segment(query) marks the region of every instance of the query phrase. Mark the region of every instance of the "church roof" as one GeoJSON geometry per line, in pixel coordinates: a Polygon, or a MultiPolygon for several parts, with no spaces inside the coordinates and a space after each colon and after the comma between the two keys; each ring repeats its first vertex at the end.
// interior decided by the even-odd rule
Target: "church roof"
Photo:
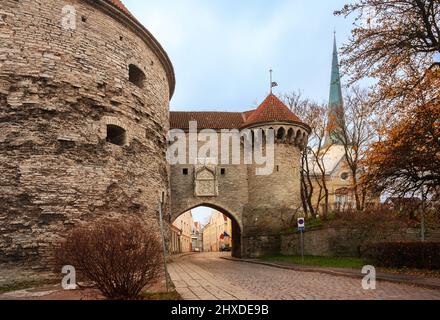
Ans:
{"type": "Polygon", "coordinates": [[[334,37],[333,51],[331,73],[331,78],[329,100],[329,104],[328,121],[325,140],[325,145],[327,146],[333,144],[342,144],[339,136],[341,128],[345,123],[344,114],[344,104],[342,92],[341,79],[340,67],[339,62],[337,45],[336,38],[336,33],[334,37]]]}
{"type": "Polygon", "coordinates": [[[312,175],[321,176],[321,171],[316,162],[319,161],[323,165],[325,169],[326,175],[332,175],[338,167],[339,164],[344,160],[345,154],[345,148],[341,145],[335,144],[328,147],[323,148],[321,151],[321,155],[319,156],[319,160],[316,159],[313,154],[309,154],[310,163],[312,163],[311,170],[312,175]]]}
{"type": "Polygon", "coordinates": [[[331,108],[337,108],[343,106],[343,100],[341,84],[341,78],[339,62],[337,45],[336,40],[336,36],[334,37],[333,52],[332,64],[331,73],[331,82],[330,89],[329,104],[331,108]]]}

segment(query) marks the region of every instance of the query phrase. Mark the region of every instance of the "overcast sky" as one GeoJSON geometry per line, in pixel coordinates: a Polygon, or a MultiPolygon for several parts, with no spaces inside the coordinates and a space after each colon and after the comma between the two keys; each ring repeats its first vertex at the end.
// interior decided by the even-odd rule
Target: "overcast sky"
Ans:
{"type": "Polygon", "coordinates": [[[269,69],[274,68],[274,80],[280,85],[276,92],[286,92],[301,88],[306,96],[321,102],[327,100],[329,89],[333,30],[336,29],[339,45],[346,41],[350,33],[352,21],[333,16],[333,11],[341,8],[348,0],[196,0],[123,0],[131,11],[156,37],[168,53],[174,65],[177,82],[176,91],[171,103],[172,110],[210,110],[241,111],[246,110],[263,100],[269,89],[269,69]]]}
{"type": "MultiPolygon", "coordinates": [[[[340,9],[348,0],[163,0],[123,0],[132,13],[151,31],[168,53],[174,66],[177,81],[175,94],[171,102],[171,110],[203,110],[244,111],[256,107],[267,95],[269,88],[269,68],[274,69],[274,79],[279,85],[275,92],[282,93],[300,89],[309,98],[322,102],[328,101],[333,39],[333,30],[337,31],[338,44],[340,45],[348,39],[353,22],[333,15],[334,10],[340,9]]],[[[193,211],[196,220],[204,220],[211,210],[202,208],[193,211]]]]}

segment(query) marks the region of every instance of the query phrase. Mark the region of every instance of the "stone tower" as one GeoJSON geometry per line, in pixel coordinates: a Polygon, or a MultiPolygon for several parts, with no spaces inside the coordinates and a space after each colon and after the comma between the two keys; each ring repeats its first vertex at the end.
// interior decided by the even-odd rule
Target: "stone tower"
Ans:
{"type": "Polygon", "coordinates": [[[301,153],[308,142],[309,128],[274,95],[270,94],[246,121],[242,128],[253,131],[255,139],[259,136],[267,136],[269,130],[273,130],[275,136],[273,173],[268,175],[256,175],[256,169],[258,165],[254,163],[248,167],[249,201],[244,210],[244,219],[245,231],[243,240],[248,251],[243,253],[248,256],[257,256],[271,252],[279,252],[279,232],[285,228],[290,227],[295,217],[302,211],[300,186],[301,153]],[[251,242],[246,245],[246,241],[251,242]]]}
{"type": "Polygon", "coordinates": [[[166,136],[169,126],[169,101],[175,86],[173,67],[165,51],[155,39],[128,11],[119,0],[47,0],[43,1],[23,0],[1,0],[0,5],[0,31],[1,35],[0,64],[0,261],[45,261],[49,259],[51,247],[72,226],[98,218],[125,215],[139,215],[156,224],[158,199],[161,192],[169,193],[169,167],[166,161],[166,136]]]}

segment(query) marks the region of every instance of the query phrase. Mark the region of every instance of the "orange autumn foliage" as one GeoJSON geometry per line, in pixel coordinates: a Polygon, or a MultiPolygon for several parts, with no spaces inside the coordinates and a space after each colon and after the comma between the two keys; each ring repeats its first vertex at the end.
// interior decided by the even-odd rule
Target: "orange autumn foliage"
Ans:
{"type": "Polygon", "coordinates": [[[440,100],[436,100],[430,104],[416,107],[409,111],[396,125],[389,129],[384,129],[385,139],[372,145],[364,162],[365,172],[364,178],[369,187],[379,192],[387,190],[400,195],[416,194],[421,191],[428,192],[433,192],[440,187],[440,100]]]}

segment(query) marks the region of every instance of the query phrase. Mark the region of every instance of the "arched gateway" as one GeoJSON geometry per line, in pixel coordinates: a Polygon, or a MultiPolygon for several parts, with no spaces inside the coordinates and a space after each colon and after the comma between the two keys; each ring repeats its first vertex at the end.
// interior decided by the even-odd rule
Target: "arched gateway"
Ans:
{"type": "Polygon", "coordinates": [[[301,211],[300,180],[301,151],[307,143],[309,128],[276,97],[271,93],[256,110],[240,113],[214,112],[171,112],[170,120],[171,128],[175,130],[174,138],[180,135],[184,142],[180,150],[171,149],[173,154],[177,159],[182,151],[188,153],[176,164],[171,164],[171,222],[181,214],[196,207],[205,206],[213,208],[223,213],[233,221],[233,255],[237,257],[253,257],[280,252],[280,232],[291,224],[297,214],[301,211]],[[224,140],[219,135],[226,130],[234,130],[238,136],[240,155],[234,160],[232,149],[234,133],[228,141],[232,146],[226,148],[228,155],[224,156],[224,140]],[[252,158],[250,162],[245,159],[246,138],[252,140],[252,148],[256,149],[262,144],[263,154],[268,157],[263,164],[252,158]],[[218,136],[218,159],[224,161],[214,161],[208,156],[200,156],[200,151],[204,150],[216,132],[218,136]],[[272,131],[275,142],[272,156],[264,143],[272,131]],[[198,155],[190,161],[191,148],[196,149],[198,155]],[[272,164],[268,165],[272,157],[272,164]]]}
{"type": "MultiPolygon", "coordinates": [[[[123,217],[127,215],[139,215],[152,224],[157,223],[158,191],[166,196],[166,218],[171,220],[186,210],[202,205],[213,207],[231,217],[240,235],[237,239],[234,255],[255,256],[279,251],[280,231],[291,222],[300,207],[300,154],[307,141],[309,128],[272,94],[255,110],[242,113],[217,113],[169,112],[169,103],[175,89],[175,77],[172,64],[166,53],[151,33],[134,18],[120,0],[98,0],[46,1],[44,11],[36,1],[11,1],[0,1],[0,10],[5,17],[0,25],[2,32],[8,36],[2,39],[2,46],[14,53],[0,58],[0,116],[4,120],[0,124],[0,223],[0,262],[29,261],[45,265],[52,260],[52,248],[73,226],[105,217],[123,217]],[[246,143],[238,136],[239,161],[231,161],[227,164],[217,165],[207,157],[194,156],[199,160],[170,164],[165,157],[167,146],[165,138],[169,127],[180,130],[185,140],[191,142],[190,121],[197,121],[198,131],[211,128],[214,134],[226,129],[248,129],[245,139],[260,144],[274,131],[273,167],[267,172],[254,161],[243,161],[242,152],[246,143]],[[171,182],[171,206],[168,196],[171,182]],[[35,37],[36,32],[46,37],[35,37]]],[[[203,139],[196,138],[195,142],[185,144],[185,149],[203,149],[203,139]]]]}

